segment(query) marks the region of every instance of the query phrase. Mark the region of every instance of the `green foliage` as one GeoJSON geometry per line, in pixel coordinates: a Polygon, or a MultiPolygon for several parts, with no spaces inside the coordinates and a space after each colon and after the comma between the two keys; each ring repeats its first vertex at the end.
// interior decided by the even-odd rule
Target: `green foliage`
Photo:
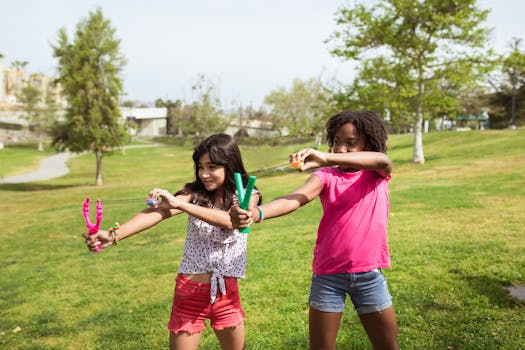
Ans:
{"type": "MultiPolygon", "coordinates": [[[[512,89],[504,86],[500,86],[498,91],[494,92],[488,96],[490,111],[491,128],[505,128],[509,127],[512,111],[512,99],[513,93],[512,89]]],[[[525,86],[521,86],[516,92],[516,107],[516,115],[515,124],[522,127],[525,123],[525,86]]]]}
{"type": "Polygon", "coordinates": [[[40,101],[41,97],[40,91],[34,87],[30,85],[23,87],[19,95],[17,95],[18,102],[20,102],[23,106],[25,114],[22,117],[30,123],[39,123],[40,115],[39,107],[38,105],[40,101]]]}
{"type": "Polygon", "coordinates": [[[511,50],[508,54],[501,57],[501,68],[507,79],[500,86],[497,92],[491,95],[490,99],[495,118],[503,118],[510,119],[508,125],[521,125],[524,123],[523,112],[525,108],[524,100],[525,84],[525,53],[521,47],[522,40],[515,38],[511,45],[511,50]]]}
{"type": "Polygon", "coordinates": [[[185,137],[190,136],[194,139],[194,143],[198,143],[209,135],[224,131],[224,125],[229,125],[229,118],[223,114],[220,105],[220,101],[216,95],[214,83],[204,75],[200,74],[192,85],[192,94],[195,96],[193,101],[186,103],[178,100],[176,101],[157,99],[156,104],[164,106],[168,108],[168,122],[169,134],[185,137]]]}
{"type": "Polygon", "coordinates": [[[25,61],[16,60],[11,63],[11,68],[18,70],[22,70],[29,64],[27,63],[29,62],[25,61]]]}
{"type": "Polygon", "coordinates": [[[122,90],[122,83],[120,74],[126,61],[120,53],[120,40],[115,38],[115,30],[111,26],[109,20],[105,19],[100,8],[94,12],[90,12],[87,19],[81,20],[78,24],[74,39],[71,43],[64,28],[59,31],[59,37],[57,45],[53,47],[55,56],[59,61],[59,81],[67,98],[68,104],[65,122],[57,123],[53,130],[54,137],[53,144],[60,149],[68,149],[74,152],[91,151],[97,153],[97,167],[96,184],[102,184],[102,152],[121,145],[129,138],[122,123],[118,103],[122,90]]]}
{"type": "Polygon", "coordinates": [[[337,17],[337,23],[341,28],[331,36],[332,54],[361,63],[361,68],[358,76],[349,90],[352,103],[360,107],[380,111],[389,110],[393,123],[403,123],[406,117],[415,129],[414,155],[413,161],[417,163],[424,162],[421,133],[423,119],[452,113],[458,110],[455,97],[465,89],[474,87],[493,67],[492,50],[485,50],[490,31],[481,27],[488,14],[487,10],[479,10],[476,6],[476,0],[461,1],[449,0],[382,0],[372,3],[362,1],[351,7],[341,7],[337,17]]]}
{"type": "Polygon", "coordinates": [[[18,101],[22,104],[25,114],[21,116],[28,121],[32,129],[34,130],[38,140],[38,150],[43,152],[43,138],[45,133],[50,131],[56,120],[57,107],[50,92],[50,88],[49,86],[43,98],[40,90],[30,85],[28,85],[22,88],[21,92],[18,96],[18,101]]]}
{"type": "Polygon", "coordinates": [[[271,115],[273,127],[280,135],[282,127],[286,127],[291,136],[301,137],[313,135],[324,130],[324,124],[330,112],[330,103],[329,95],[319,80],[314,78],[304,81],[297,79],[294,80],[292,86],[289,90],[283,87],[278,88],[265,97],[265,104],[271,108],[271,115]]]}
{"type": "Polygon", "coordinates": [[[59,61],[59,81],[67,98],[68,104],[65,122],[57,126],[54,142],[59,148],[67,148],[74,152],[87,151],[97,151],[121,145],[127,139],[125,130],[121,124],[118,103],[122,90],[122,82],[120,76],[125,61],[120,52],[120,40],[115,38],[115,31],[110,25],[109,20],[105,19],[101,10],[97,8],[96,12],[90,12],[88,18],[80,21],[77,26],[74,39],[71,43],[64,28],[59,31],[59,37],[57,45],[53,47],[55,56],[59,61]]]}
{"type": "MultiPolygon", "coordinates": [[[[75,158],[70,163],[71,172],[62,178],[38,183],[0,185],[0,220],[2,224],[0,254],[0,349],[167,349],[168,335],[167,326],[176,271],[183,251],[186,217],[173,218],[100,253],[89,254],[80,235],[84,228],[81,207],[86,195],[104,200],[145,197],[150,189],[157,186],[175,191],[193,177],[192,147],[186,146],[130,149],[107,160],[113,171],[108,174],[105,188],[90,186],[92,158],[88,154],[75,158]]],[[[393,267],[385,270],[399,323],[399,341],[402,349],[525,349],[525,304],[511,297],[505,288],[513,284],[525,284],[525,243],[523,232],[525,197],[525,129],[430,133],[424,135],[428,161],[425,167],[416,167],[406,160],[413,143],[409,135],[392,135],[389,140],[389,154],[395,164],[390,185],[389,242],[393,267]]],[[[291,214],[253,225],[248,238],[248,263],[246,279],[240,281],[241,299],[246,313],[247,349],[308,349],[308,295],[310,282],[312,253],[322,205],[316,200],[291,214]]],[[[371,349],[367,337],[348,299],[337,342],[338,349],[371,349]]],[[[248,171],[286,162],[288,154],[305,145],[275,147],[241,147],[248,171]]],[[[289,172],[258,178],[257,185],[267,201],[294,189],[305,181],[309,174],[289,172]]],[[[118,205],[105,205],[103,227],[127,220],[145,206],[142,200],[118,205]]],[[[202,336],[200,349],[219,349],[218,341],[208,325],[202,336]]],[[[0,159],[2,166],[20,158],[15,155],[0,159]]]]}
{"type": "Polygon", "coordinates": [[[521,48],[522,39],[514,39],[514,40],[511,46],[511,50],[506,56],[502,58],[502,68],[503,72],[507,75],[508,81],[507,85],[519,87],[524,84],[525,78],[525,52],[521,48]]]}

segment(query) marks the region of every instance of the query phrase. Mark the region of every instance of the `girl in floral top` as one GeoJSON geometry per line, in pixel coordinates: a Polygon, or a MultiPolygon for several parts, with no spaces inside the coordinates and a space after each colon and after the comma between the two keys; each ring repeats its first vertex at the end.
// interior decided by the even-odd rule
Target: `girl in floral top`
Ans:
{"type": "MultiPolygon", "coordinates": [[[[170,332],[170,349],[197,349],[202,331],[206,326],[204,320],[209,319],[223,349],[243,349],[245,344],[244,323],[244,313],[240,301],[237,278],[244,278],[246,265],[246,235],[233,228],[231,222],[228,210],[237,199],[234,172],[242,174],[243,182],[247,182],[247,176],[238,147],[230,135],[218,134],[209,137],[196,148],[193,154],[195,169],[195,180],[173,195],[168,191],[161,189],[153,189],[148,196],[153,200],[162,200],[155,207],[146,209],[115,230],[101,230],[95,235],[84,234],[89,249],[95,251],[99,245],[103,248],[151,227],[166,219],[185,212],[188,214],[188,224],[184,252],[177,276],[171,315],[168,325],[170,332]]],[[[252,207],[261,201],[259,192],[254,190],[251,200],[252,207]]]]}

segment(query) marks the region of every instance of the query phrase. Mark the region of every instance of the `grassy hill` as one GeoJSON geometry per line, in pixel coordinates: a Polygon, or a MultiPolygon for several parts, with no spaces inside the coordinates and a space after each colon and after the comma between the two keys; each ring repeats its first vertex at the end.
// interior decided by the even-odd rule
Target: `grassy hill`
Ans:
{"type": "MultiPolygon", "coordinates": [[[[182,216],[166,221],[146,232],[124,241],[120,246],[95,254],[88,253],[81,237],[84,227],[81,209],[85,196],[106,200],[144,197],[153,186],[176,190],[193,177],[190,148],[160,147],[144,149],[133,149],[104,158],[104,187],[93,187],[95,160],[93,154],[74,158],[70,163],[71,173],[59,179],[39,183],[0,185],[0,238],[0,349],[167,349],[167,330],[174,280],[183,249],[186,221],[182,216]]],[[[393,178],[390,185],[391,213],[389,227],[389,239],[393,267],[386,272],[399,322],[399,339],[403,349],[525,349],[525,304],[510,296],[504,287],[525,282],[525,129],[514,130],[431,133],[424,135],[425,165],[411,164],[412,135],[393,135],[389,141],[389,154],[394,162],[393,178]]],[[[308,297],[312,255],[321,209],[317,200],[290,215],[254,225],[249,236],[247,277],[240,284],[246,319],[248,349],[304,349],[308,347],[308,297]]],[[[243,147],[243,156],[250,171],[287,163],[287,154],[305,145],[275,147],[243,147]]],[[[257,185],[267,201],[304,183],[309,174],[282,172],[257,179],[257,185]]],[[[342,349],[369,349],[368,341],[349,302],[338,337],[338,347],[342,349]]],[[[124,222],[144,207],[142,200],[105,206],[103,226],[108,227],[116,221],[124,222]]],[[[218,349],[218,343],[209,327],[202,336],[201,349],[218,349]]],[[[34,155],[15,151],[1,158],[2,167],[11,167],[20,154],[28,159],[34,155]]]]}

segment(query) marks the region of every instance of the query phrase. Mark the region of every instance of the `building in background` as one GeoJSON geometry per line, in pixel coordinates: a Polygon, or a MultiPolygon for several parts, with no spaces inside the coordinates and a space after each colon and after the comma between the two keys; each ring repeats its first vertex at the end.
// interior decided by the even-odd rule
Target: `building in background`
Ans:
{"type": "Polygon", "coordinates": [[[53,101],[61,108],[66,107],[67,103],[61,92],[61,87],[59,83],[55,83],[55,78],[43,75],[39,73],[27,74],[23,68],[8,68],[0,60],[0,109],[5,110],[14,110],[19,109],[18,96],[26,86],[31,86],[39,90],[41,98],[41,103],[45,102],[48,93],[53,94],[53,101]]]}
{"type": "Polygon", "coordinates": [[[59,115],[63,114],[67,102],[61,92],[62,90],[60,84],[55,83],[55,78],[38,73],[28,74],[22,66],[11,68],[7,68],[4,63],[0,60],[0,140],[7,143],[25,140],[32,138],[31,127],[23,116],[25,115],[24,106],[19,101],[18,97],[21,93],[23,88],[27,86],[31,86],[40,92],[40,104],[44,105],[49,95],[47,94],[52,94],[52,100],[57,105],[59,115]]]}
{"type": "Polygon", "coordinates": [[[167,133],[167,108],[156,108],[122,107],[120,108],[122,117],[132,126],[131,131],[132,135],[135,135],[143,137],[152,137],[165,136],[167,133]]]}

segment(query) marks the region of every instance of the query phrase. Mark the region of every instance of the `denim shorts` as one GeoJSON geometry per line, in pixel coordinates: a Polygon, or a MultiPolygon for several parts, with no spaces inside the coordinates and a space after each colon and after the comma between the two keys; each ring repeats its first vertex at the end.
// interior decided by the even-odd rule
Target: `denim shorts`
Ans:
{"type": "Polygon", "coordinates": [[[309,303],[310,307],[323,312],[340,312],[344,311],[346,295],[349,295],[358,314],[364,314],[381,311],[386,309],[392,305],[392,299],[388,289],[386,280],[380,269],[375,269],[370,271],[361,273],[349,273],[318,275],[313,274],[310,292],[309,303]]]}

